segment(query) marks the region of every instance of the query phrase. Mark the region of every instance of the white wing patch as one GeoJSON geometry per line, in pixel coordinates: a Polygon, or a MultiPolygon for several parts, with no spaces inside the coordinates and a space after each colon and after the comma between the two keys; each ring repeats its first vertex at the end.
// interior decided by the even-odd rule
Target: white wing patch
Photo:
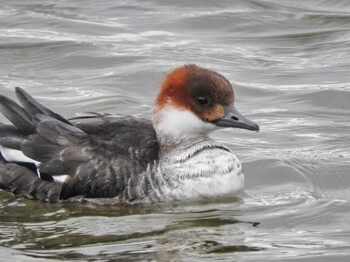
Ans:
{"type": "MultiPolygon", "coordinates": [[[[0,146],[0,152],[4,159],[8,162],[33,163],[36,167],[36,171],[39,178],[41,178],[40,172],[39,168],[40,162],[39,162],[24,155],[22,151],[5,147],[1,145],[0,146]]],[[[60,183],[64,183],[65,181],[69,176],[67,175],[59,175],[55,176],[52,176],[55,182],[60,183]]]]}
{"type": "Polygon", "coordinates": [[[58,175],[56,176],[52,176],[55,182],[60,183],[64,183],[69,176],[67,175],[58,175]]]}
{"type": "Polygon", "coordinates": [[[0,150],[1,154],[6,161],[11,162],[15,162],[32,163],[36,165],[36,166],[41,163],[39,162],[34,160],[24,155],[22,151],[5,147],[0,145],[0,150]]]}

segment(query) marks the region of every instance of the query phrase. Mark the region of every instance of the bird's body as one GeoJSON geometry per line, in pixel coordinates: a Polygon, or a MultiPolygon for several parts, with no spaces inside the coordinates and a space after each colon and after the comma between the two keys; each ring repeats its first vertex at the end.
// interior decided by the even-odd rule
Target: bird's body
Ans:
{"type": "Polygon", "coordinates": [[[150,203],[154,202],[204,198],[231,195],[243,188],[244,178],[240,162],[229,148],[208,137],[208,133],[220,126],[244,128],[257,131],[259,126],[240,115],[233,106],[233,92],[230,83],[218,73],[193,65],[177,68],[166,77],[155,104],[152,121],[131,116],[92,114],[68,120],[44,107],[21,89],[17,87],[16,92],[23,108],[6,97],[0,96],[0,110],[14,125],[0,125],[0,188],[5,189],[15,194],[45,201],[57,202],[77,197],[102,200],[101,202],[112,204],[123,203],[150,203]]]}

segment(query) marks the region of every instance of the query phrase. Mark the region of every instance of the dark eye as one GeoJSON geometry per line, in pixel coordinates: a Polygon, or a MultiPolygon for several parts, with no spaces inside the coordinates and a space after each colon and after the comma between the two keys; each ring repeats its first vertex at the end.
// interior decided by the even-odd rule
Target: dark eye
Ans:
{"type": "Polygon", "coordinates": [[[207,106],[209,103],[208,99],[204,97],[200,96],[201,97],[197,97],[196,100],[197,104],[204,106],[207,106]]]}

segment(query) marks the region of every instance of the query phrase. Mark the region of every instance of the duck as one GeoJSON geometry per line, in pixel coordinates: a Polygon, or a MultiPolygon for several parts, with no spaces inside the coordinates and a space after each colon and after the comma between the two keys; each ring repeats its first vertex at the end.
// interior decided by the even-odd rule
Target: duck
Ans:
{"type": "Polygon", "coordinates": [[[76,200],[84,200],[101,204],[136,204],[203,199],[232,196],[244,189],[244,175],[241,163],[229,147],[211,138],[209,133],[222,128],[238,128],[259,132],[259,125],[243,116],[235,107],[233,86],[225,77],[217,72],[194,64],[189,64],[174,69],[166,75],[161,85],[152,110],[152,119],[145,119],[130,115],[91,113],[74,117],[68,119],[52,111],[40,103],[21,88],[16,87],[15,92],[21,106],[7,97],[0,95],[0,111],[12,124],[0,124],[0,188],[20,197],[47,202],[60,202],[76,200]]]}

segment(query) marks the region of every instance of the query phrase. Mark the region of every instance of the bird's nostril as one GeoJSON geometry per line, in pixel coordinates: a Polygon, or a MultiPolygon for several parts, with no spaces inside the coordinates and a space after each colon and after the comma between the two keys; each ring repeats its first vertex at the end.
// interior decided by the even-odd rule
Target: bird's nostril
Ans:
{"type": "Polygon", "coordinates": [[[237,121],[238,121],[238,118],[234,116],[231,116],[231,119],[237,121]]]}

